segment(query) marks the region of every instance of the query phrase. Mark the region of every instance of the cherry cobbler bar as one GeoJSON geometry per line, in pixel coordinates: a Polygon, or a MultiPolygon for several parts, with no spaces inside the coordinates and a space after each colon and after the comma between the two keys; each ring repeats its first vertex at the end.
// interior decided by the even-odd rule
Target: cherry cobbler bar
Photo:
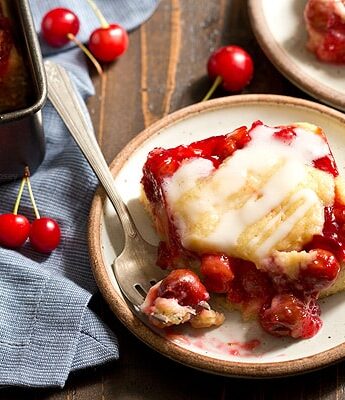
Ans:
{"type": "Polygon", "coordinates": [[[307,48],[316,55],[319,60],[334,63],[345,63],[345,0],[308,0],[304,10],[304,18],[308,35],[307,48]]]}
{"type": "Polygon", "coordinates": [[[173,271],[150,290],[142,309],[154,325],[162,327],[188,322],[196,328],[222,324],[224,315],[210,308],[210,293],[220,295],[232,307],[241,311],[244,319],[257,318],[265,331],[277,336],[290,336],[294,338],[311,338],[322,326],[318,297],[329,295],[343,289],[345,284],[342,266],[345,255],[345,185],[339,174],[325,135],[321,128],[305,123],[271,127],[257,120],[249,129],[243,126],[228,134],[217,136],[169,149],[155,148],[149,154],[143,168],[142,186],[144,203],[152,217],[155,228],[160,237],[157,266],[173,271]]]}

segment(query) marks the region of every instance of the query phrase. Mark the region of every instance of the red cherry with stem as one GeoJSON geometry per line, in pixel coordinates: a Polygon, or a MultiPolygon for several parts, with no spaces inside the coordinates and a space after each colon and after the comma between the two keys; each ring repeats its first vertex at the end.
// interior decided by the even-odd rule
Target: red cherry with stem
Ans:
{"type": "Polygon", "coordinates": [[[4,247],[11,248],[17,248],[22,246],[28,238],[30,230],[30,223],[25,216],[16,214],[9,213],[0,215],[0,245],[4,247]]]}
{"type": "Polygon", "coordinates": [[[76,36],[79,30],[80,24],[78,17],[73,11],[65,8],[56,8],[51,10],[43,17],[41,25],[41,29],[42,35],[46,42],[51,46],[56,47],[60,47],[66,45],[70,41],[69,34],[76,36]]]}
{"type": "Polygon", "coordinates": [[[30,223],[26,217],[22,215],[18,215],[18,210],[24,186],[25,182],[25,176],[21,183],[14,208],[13,213],[11,213],[0,215],[0,245],[5,247],[12,248],[17,248],[23,245],[27,239],[29,235],[30,227],[30,223]]]}
{"type": "Polygon", "coordinates": [[[228,45],[220,48],[211,54],[207,66],[208,74],[211,80],[213,80],[213,84],[209,91],[204,98],[203,101],[208,100],[214,92],[217,87],[221,84],[226,91],[233,92],[237,92],[243,89],[251,81],[254,70],[254,65],[251,56],[241,47],[234,45],[228,45]]]}
{"type": "Polygon", "coordinates": [[[90,52],[76,37],[76,36],[79,31],[80,24],[79,19],[73,11],[65,8],[56,8],[49,11],[43,18],[41,24],[41,28],[42,36],[49,45],[53,47],[61,47],[72,41],[83,51],[93,64],[101,76],[103,72],[101,67],[95,58],[90,52]]]}
{"type": "Polygon", "coordinates": [[[93,55],[99,60],[103,62],[109,62],[113,61],[123,54],[124,54],[128,47],[129,39],[126,30],[121,26],[117,24],[109,24],[106,20],[93,0],[87,0],[99,19],[102,26],[93,31],[90,36],[88,46],[93,55]]]}
{"type": "Polygon", "coordinates": [[[46,217],[37,218],[33,223],[32,222],[29,238],[31,245],[38,251],[44,253],[48,253],[55,249],[59,245],[61,237],[61,232],[58,223],[54,219],[46,217]]]}
{"type": "Polygon", "coordinates": [[[128,46],[128,35],[124,28],[117,24],[112,24],[105,28],[101,27],[92,32],[90,37],[88,46],[90,50],[98,60],[105,62],[110,62],[114,60],[123,54],[127,50],[128,46]]]}
{"type": "Polygon", "coordinates": [[[28,173],[26,178],[26,182],[28,187],[30,197],[34,210],[36,218],[34,222],[32,223],[29,235],[29,239],[31,244],[33,248],[40,252],[44,253],[48,253],[55,249],[59,245],[61,237],[61,233],[60,228],[58,224],[54,219],[46,217],[41,217],[38,210],[34,197],[28,173]]]}

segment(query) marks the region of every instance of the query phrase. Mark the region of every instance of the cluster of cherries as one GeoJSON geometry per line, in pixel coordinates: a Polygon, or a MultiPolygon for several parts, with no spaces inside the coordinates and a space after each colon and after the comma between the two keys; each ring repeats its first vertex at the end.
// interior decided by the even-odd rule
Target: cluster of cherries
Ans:
{"type": "MultiPolygon", "coordinates": [[[[94,64],[99,72],[103,72],[97,61],[106,62],[112,62],[127,51],[129,41],[127,32],[123,27],[117,24],[109,24],[95,4],[93,0],[87,0],[100,20],[101,26],[92,32],[89,39],[87,48],[76,39],[80,26],[80,21],[76,14],[71,10],[64,8],[57,8],[53,9],[46,14],[42,21],[41,28],[42,36],[48,44],[54,47],[62,47],[72,40],[81,48],[94,64]]],[[[222,85],[223,89],[230,92],[240,92],[251,80],[253,75],[254,69],[253,61],[250,55],[241,47],[234,45],[228,45],[220,48],[211,54],[207,64],[208,75],[213,82],[213,84],[203,100],[204,101],[209,99],[219,85],[222,85]]]]}
{"type": "MultiPolygon", "coordinates": [[[[70,41],[74,41],[85,53],[95,65],[99,73],[103,72],[97,60],[105,62],[109,62],[114,60],[125,52],[128,46],[128,36],[126,31],[120,25],[114,24],[108,24],[92,0],[88,0],[101,22],[101,27],[92,32],[89,41],[87,48],[75,38],[80,28],[80,22],[75,13],[68,9],[62,8],[56,8],[51,10],[43,17],[41,28],[43,37],[48,44],[54,47],[61,47],[65,45],[70,41]]],[[[0,215],[0,246],[12,249],[16,249],[21,247],[28,240],[34,249],[42,253],[49,253],[55,249],[59,244],[61,239],[61,233],[59,225],[54,219],[40,216],[33,193],[30,181],[30,173],[28,168],[26,168],[23,176],[14,207],[13,212],[0,215]],[[32,223],[24,215],[18,214],[19,207],[25,184],[27,186],[36,218],[32,223]]]]}
{"type": "Polygon", "coordinates": [[[66,8],[56,8],[49,11],[43,18],[41,24],[41,32],[44,39],[51,47],[61,47],[72,41],[76,43],[92,61],[99,73],[103,73],[98,61],[105,62],[109,62],[113,61],[123,54],[127,50],[129,41],[127,32],[123,27],[117,24],[109,24],[104,17],[96,5],[93,0],[87,0],[100,21],[101,26],[93,31],[89,38],[88,45],[86,48],[76,37],[80,27],[80,21],[77,15],[72,11],[66,8]]]}
{"type": "Polygon", "coordinates": [[[49,253],[52,251],[59,245],[61,236],[60,228],[58,224],[54,219],[40,216],[34,197],[30,181],[30,173],[28,168],[25,168],[25,170],[18,193],[14,208],[12,213],[2,214],[0,216],[0,245],[7,248],[15,249],[21,247],[28,239],[34,249],[42,253],[49,253]],[[31,224],[29,221],[24,215],[18,214],[18,211],[22,195],[25,184],[26,184],[28,188],[36,219],[31,224]]]}
{"type": "MultiPolygon", "coordinates": [[[[87,0],[100,21],[101,26],[92,32],[89,39],[87,48],[75,37],[79,33],[80,23],[79,19],[75,13],[67,8],[56,8],[51,10],[43,17],[41,25],[41,32],[44,39],[50,46],[61,47],[72,41],[76,43],[92,61],[101,75],[102,69],[98,61],[105,62],[112,62],[125,53],[128,47],[129,40],[126,30],[118,24],[109,24],[95,4],[94,0],[87,0]]],[[[28,169],[26,169],[21,184],[13,212],[0,215],[0,245],[9,248],[19,248],[29,239],[32,246],[40,252],[49,253],[59,245],[61,234],[58,223],[53,219],[46,217],[40,217],[31,188],[28,169]],[[25,216],[18,214],[20,201],[25,184],[27,185],[36,218],[31,224],[25,216]]],[[[211,54],[207,66],[208,74],[213,84],[203,100],[208,100],[220,84],[226,91],[239,92],[251,81],[254,69],[252,58],[245,50],[238,46],[230,45],[221,48],[211,54]]]]}

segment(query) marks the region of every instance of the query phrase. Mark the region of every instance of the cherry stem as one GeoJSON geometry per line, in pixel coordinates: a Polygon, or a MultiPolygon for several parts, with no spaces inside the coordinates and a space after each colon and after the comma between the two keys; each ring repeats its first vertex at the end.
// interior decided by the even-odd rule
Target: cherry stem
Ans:
{"type": "Polygon", "coordinates": [[[74,42],[86,55],[88,57],[95,67],[100,76],[101,74],[102,76],[103,72],[102,67],[96,59],[88,49],[88,48],[81,43],[73,34],[69,33],[68,32],[67,36],[70,40],[74,42]]]}
{"type": "Polygon", "coordinates": [[[31,201],[34,211],[36,219],[39,219],[40,217],[40,215],[35,201],[31,185],[29,176],[24,177],[24,178],[27,184],[30,197],[31,201]]]}
{"type": "Polygon", "coordinates": [[[16,201],[14,206],[13,213],[15,215],[17,215],[21,199],[24,187],[26,181],[26,177],[24,176],[22,179],[20,187],[18,193],[16,201]]]}
{"type": "Polygon", "coordinates": [[[105,29],[109,28],[109,24],[93,0],[87,0],[89,4],[93,10],[99,20],[101,24],[101,27],[105,29]]]}
{"type": "Polygon", "coordinates": [[[202,102],[208,100],[213,94],[217,87],[221,84],[222,80],[222,78],[221,76],[217,76],[211,87],[205,96],[202,100],[202,102]]]}

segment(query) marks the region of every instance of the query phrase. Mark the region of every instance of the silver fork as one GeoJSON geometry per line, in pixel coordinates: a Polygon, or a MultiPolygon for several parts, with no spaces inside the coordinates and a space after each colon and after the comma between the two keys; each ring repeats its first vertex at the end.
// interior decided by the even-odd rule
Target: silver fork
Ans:
{"type": "Polygon", "coordinates": [[[124,230],[125,240],[124,248],[114,261],[113,266],[116,279],[122,292],[137,312],[151,286],[160,280],[166,275],[160,268],[156,266],[157,248],[146,242],[139,233],[125,204],[115,189],[114,181],[95,137],[90,123],[85,117],[85,110],[82,109],[74,87],[66,70],[62,67],[50,61],[46,61],[45,66],[48,84],[48,97],[59,114],[94,171],[116,211],[124,230]]]}

